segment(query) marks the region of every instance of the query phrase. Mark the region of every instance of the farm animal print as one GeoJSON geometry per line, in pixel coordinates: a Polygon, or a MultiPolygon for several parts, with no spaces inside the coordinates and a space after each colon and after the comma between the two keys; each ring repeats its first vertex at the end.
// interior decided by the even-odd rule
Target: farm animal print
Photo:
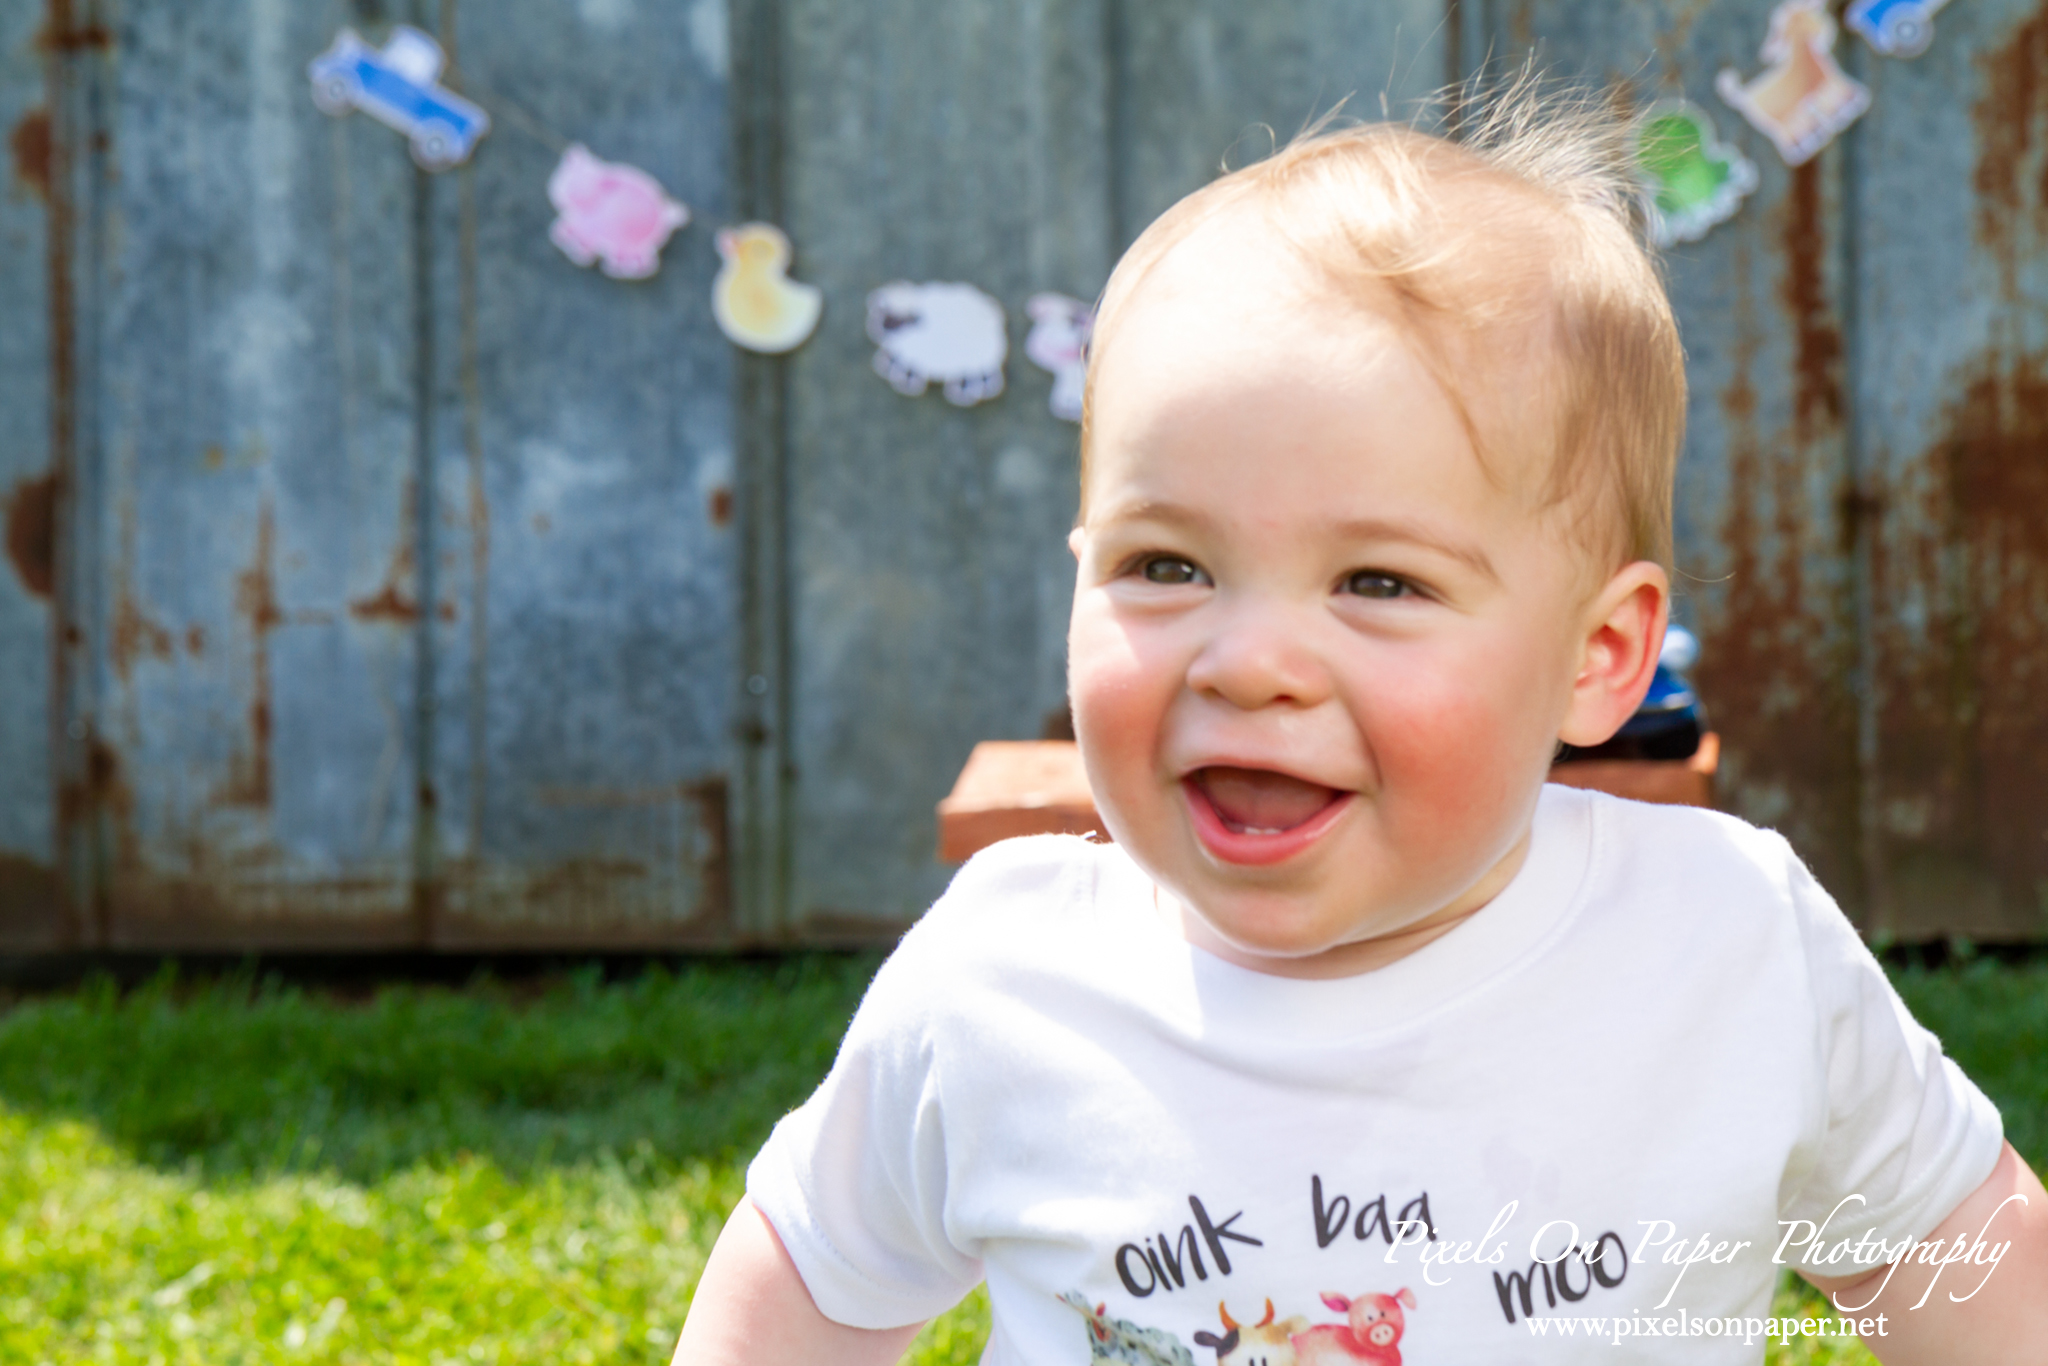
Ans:
{"type": "Polygon", "coordinates": [[[876,289],[868,297],[867,332],[878,348],[873,359],[874,369],[900,393],[909,396],[922,394],[930,382],[940,382],[948,402],[967,407],[1002,393],[1007,342],[1003,309],[997,301],[974,287],[958,283],[918,283],[896,281],[876,289]]]}
{"type": "Polygon", "coordinates": [[[1784,0],[1773,13],[1760,55],[1767,69],[1746,82],[1734,70],[1721,71],[1715,85],[1720,96],[1774,143],[1787,166],[1799,166],[1814,156],[1869,108],[1869,90],[1842,71],[1834,52],[1839,27],[1826,9],[1826,0],[1784,0]]]}
{"type": "Polygon", "coordinates": [[[604,161],[579,144],[568,146],[547,184],[548,199],[558,212],[549,229],[550,240],[576,265],[587,267],[597,262],[605,275],[619,279],[645,279],[658,270],[660,251],[674,231],[688,223],[690,214],[686,206],[669,196],[654,178],[634,166],[604,161]]]}
{"type": "Polygon", "coordinates": [[[788,278],[792,249],[786,234],[772,224],[757,222],[719,231],[714,241],[723,263],[713,283],[713,313],[719,326],[733,343],[761,353],[776,354],[792,350],[809,337],[818,323],[824,297],[820,288],[788,278]]]}
{"type": "Polygon", "coordinates": [[[1034,364],[1055,376],[1049,400],[1052,415],[1074,423],[1082,419],[1088,348],[1094,320],[1092,305],[1062,294],[1041,292],[1028,300],[1026,310],[1033,324],[1025,343],[1026,355],[1034,364]]]}
{"type": "MultiPolygon", "coordinates": [[[[1263,1314],[1254,1324],[1232,1317],[1226,1300],[1217,1305],[1222,1332],[1199,1330],[1193,1334],[1195,1345],[1214,1354],[1215,1366],[1402,1366],[1399,1343],[1405,1331],[1405,1311],[1416,1308],[1415,1294],[1404,1286],[1391,1295],[1366,1291],[1354,1296],[1324,1291],[1319,1298],[1324,1309],[1344,1316],[1342,1322],[1317,1324],[1301,1313],[1279,1319],[1273,1300],[1264,1301],[1263,1314]]],[[[1173,1334],[1107,1315],[1106,1304],[1091,1305],[1078,1291],[1058,1297],[1085,1319],[1091,1363],[1127,1363],[1131,1366],[1197,1366],[1193,1354],[1173,1334]]]]}

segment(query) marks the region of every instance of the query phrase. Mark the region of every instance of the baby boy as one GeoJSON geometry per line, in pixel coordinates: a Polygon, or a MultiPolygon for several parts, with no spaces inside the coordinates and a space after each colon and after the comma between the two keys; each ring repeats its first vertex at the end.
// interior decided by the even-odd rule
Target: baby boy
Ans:
{"type": "Polygon", "coordinates": [[[1761,1361],[1775,1281],[1788,1264],[1821,1285],[1886,1363],[2048,1361],[2048,1202],[1985,1099],[1906,1012],[1849,925],[1781,838],[1717,813],[1642,805],[1544,784],[1557,744],[1595,745],[1628,718],[1648,687],[1667,618],[1671,486],[1686,399],[1680,342],[1655,269],[1633,236],[1612,123],[1518,103],[1460,144],[1394,125],[1324,131],[1210,185],[1153,223],[1118,266],[1104,296],[1091,359],[1070,652],[1072,713],[1110,844],[1057,836],[1004,842],[974,859],[878,974],[827,1081],[768,1141],[701,1280],[678,1363],[893,1362],[922,1322],[986,1279],[994,1322],[985,1362],[1206,1364],[1761,1361]]]}

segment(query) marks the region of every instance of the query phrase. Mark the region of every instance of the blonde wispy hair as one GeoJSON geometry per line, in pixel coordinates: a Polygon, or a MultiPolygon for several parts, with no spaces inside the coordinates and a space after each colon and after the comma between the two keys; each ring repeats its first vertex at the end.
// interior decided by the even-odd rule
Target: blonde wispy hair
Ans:
{"type": "Polygon", "coordinates": [[[1449,136],[1406,123],[1345,123],[1327,116],[1267,158],[1224,175],[1178,202],[1144,231],[1117,265],[1100,301],[1082,429],[1082,497],[1085,510],[1095,375],[1126,308],[1156,264],[1206,221],[1251,209],[1341,298],[1396,326],[1450,397],[1489,476],[1505,480],[1500,453],[1548,430],[1539,491],[1544,507],[1569,508],[1579,537],[1613,564],[1645,559],[1670,566],[1672,486],[1687,402],[1683,355],[1668,299],[1639,227],[1639,191],[1631,171],[1634,129],[1611,101],[1587,92],[1552,90],[1527,66],[1504,82],[1469,84],[1452,94],[1456,132],[1449,136]],[[1487,372],[1516,347],[1547,350],[1539,395],[1548,423],[1481,421],[1487,372]]]}

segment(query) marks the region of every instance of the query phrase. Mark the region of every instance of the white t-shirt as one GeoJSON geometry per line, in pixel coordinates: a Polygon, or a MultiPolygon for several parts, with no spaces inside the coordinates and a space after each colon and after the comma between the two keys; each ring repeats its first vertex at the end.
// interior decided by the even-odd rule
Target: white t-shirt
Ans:
{"type": "Polygon", "coordinates": [[[1215,1350],[1267,1341],[1271,1362],[1348,1359],[1416,1366],[1589,1360],[1588,1327],[1537,1335],[1530,1318],[1629,1320],[1600,1361],[1758,1362],[1762,1340],[1694,1335],[1693,1321],[1768,1314],[1785,1220],[1829,1221],[1821,1240],[1922,1238],[1989,1175],[2003,1142],[1998,1112],[1909,1015],[1852,928],[1781,838],[1724,815],[1546,787],[1525,868],[1491,905],[1433,943],[1386,968],[1339,980],[1301,981],[1249,972],[1184,943],[1158,913],[1150,881],[1118,848],[1063,836],[1006,841],[975,857],[879,972],[823,1085],[778,1126],[747,1174],[750,1197],[779,1233],[819,1309],[840,1323],[882,1328],[932,1317],[987,1278],[995,1322],[985,1363],[1209,1363],[1215,1350]],[[1406,1292],[1380,1304],[1399,1333],[1391,1355],[1318,1356],[1300,1333],[1360,1326],[1344,1301],[1406,1292]],[[1644,1318],[1687,1336],[1637,1335],[1644,1318]]]}

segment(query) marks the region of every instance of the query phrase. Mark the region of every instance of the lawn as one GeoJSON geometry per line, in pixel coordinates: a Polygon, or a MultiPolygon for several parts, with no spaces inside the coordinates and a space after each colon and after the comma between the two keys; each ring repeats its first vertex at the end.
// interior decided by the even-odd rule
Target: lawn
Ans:
{"type": "MultiPolygon", "coordinates": [[[[185,982],[168,975],[124,994],[105,983],[16,1003],[0,1015],[0,1363],[665,1362],[722,1215],[740,1194],[746,1153],[829,1064],[839,1033],[876,963],[872,957],[821,955],[652,970],[611,985],[591,969],[537,987],[478,981],[461,990],[396,985],[356,1000],[237,975],[185,982]]],[[[1957,969],[1899,971],[1901,992],[2004,1109],[2013,1139],[2038,1167],[2048,1158],[2048,966],[2001,967],[1982,960],[1957,969]]],[[[909,1359],[925,1366],[974,1361],[987,1326],[979,1295],[926,1330],[909,1359]]],[[[1773,1366],[1870,1362],[1855,1345],[1806,1339],[1769,1357],[1773,1366]]]]}

